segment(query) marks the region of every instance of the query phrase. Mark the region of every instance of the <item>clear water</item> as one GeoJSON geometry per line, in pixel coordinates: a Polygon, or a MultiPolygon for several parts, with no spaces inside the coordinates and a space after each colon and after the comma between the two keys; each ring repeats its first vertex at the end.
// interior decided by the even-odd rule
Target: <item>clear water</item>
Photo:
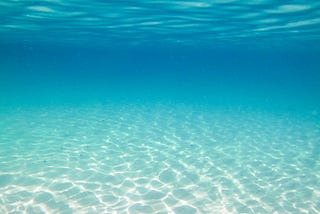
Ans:
{"type": "Polygon", "coordinates": [[[0,2],[0,213],[253,213],[320,213],[320,4],[316,1],[246,1],[228,0],[206,1],[69,1],[65,0],[39,1],[13,1],[5,0],[0,2]]]}

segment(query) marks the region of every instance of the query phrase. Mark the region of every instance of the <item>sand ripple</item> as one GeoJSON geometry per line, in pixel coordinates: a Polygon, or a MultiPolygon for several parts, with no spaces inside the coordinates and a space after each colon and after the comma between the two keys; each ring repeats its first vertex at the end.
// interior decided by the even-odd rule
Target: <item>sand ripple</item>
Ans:
{"type": "Polygon", "coordinates": [[[184,213],[320,213],[320,168],[319,145],[320,135],[319,122],[317,118],[279,113],[233,109],[213,109],[181,105],[108,105],[71,108],[20,109],[0,114],[0,212],[57,213],[184,213]]]}

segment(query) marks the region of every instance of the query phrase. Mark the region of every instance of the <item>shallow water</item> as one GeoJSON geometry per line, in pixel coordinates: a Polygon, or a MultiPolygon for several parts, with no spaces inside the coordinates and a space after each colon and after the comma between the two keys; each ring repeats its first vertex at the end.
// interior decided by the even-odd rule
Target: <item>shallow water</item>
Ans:
{"type": "Polygon", "coordinates": [[[296,112],[275,112],[256,109],[218,108],[177,104],[111,104],[91,106],[12,109],[1,113],[0,133],[1,145],[0,163],[1,169],[0,181],[1,209],[3,213],[18,211],[56,213],[84,212],[111,213],[156,213],[198,213],[218,212],[223,213],[317,213],[319,209],[320,174],[319,145],[320,136],[319,117],[310,113],[302,115],[296,112]]]}
{"type": "Polygon", "coordinates": [[[4,0],[0,2],[0,213],[243,213],[320,213],[320,23],[319,14],[320,4],[316,1],[277,1],[269,0],[249,1],[227,0],[203,1],[99,1],[68,0],[22,1],[4,0]]]}

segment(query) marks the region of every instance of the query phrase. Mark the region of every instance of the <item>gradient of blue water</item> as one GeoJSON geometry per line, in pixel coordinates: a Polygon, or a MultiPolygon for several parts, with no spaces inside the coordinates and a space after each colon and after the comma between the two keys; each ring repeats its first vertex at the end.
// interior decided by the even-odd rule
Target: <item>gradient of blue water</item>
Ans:
{"type": "Polygon", "coordinates": [[[14,1],[6,0],[1,2],[0,17],[0,34],[1,92],[17,94],[12,96],[3,95],[1,99],[10,99],[16,96],[48,102],[45,92],[52,93],[51,97],[57,102],[64,97],[63,102],[72,98],[81,101],[94,99],[99,100],[106,96],[137,99],[143,97],[166,99],[171,96],[174,102],[179,96],[182,101],[189,100],[232,101],[239,102],[253,100],[261,102],[286,101],[297,104],[317,104],[320,78],[319,70],[320,34],[319,3],[315,1],[280,1],[264,0],[255,2],[231,0],[203,1],[111,1],[93,1],[89,3],[83,0],[69,1],[14,1]]]}
{"type": "Polygon", "coordinates": [[[229,102],[238,105],[278,105],[289,108],[302,107],[316,108],[319,104],[320,67],[317,52],[311,51],[267,50],[269,51],[256,50],[248,51],[240,49],[215,49],[159,47],[129,47],[125,49],[111,49],[107,47],[96,48],[78,47],[59,47],[47,45],[28,44],[24,46],[18,45],[5,45],[1,50],[1,95],[2,104],[18,101],[27,102],[37,102],[45,104],[57,104],[67,102],[100,102],[104,103],[110,100],[155,101],[220,103],[229,102]]]}

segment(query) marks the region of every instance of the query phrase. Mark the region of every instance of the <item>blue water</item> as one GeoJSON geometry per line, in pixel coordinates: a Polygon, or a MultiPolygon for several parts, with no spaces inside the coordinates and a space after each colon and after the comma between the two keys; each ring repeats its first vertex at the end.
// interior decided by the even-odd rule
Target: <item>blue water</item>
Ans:
{"type": "Polygon", "coordinates": [[[227,0],[205,1],[87,1],[77,0],[19,1],[5,0],[0,2],[0,213],[296,213],[320,213],[320,36],[320,4],[316,1],[273,1],[269,0],[249,1],[227,0]]]}

